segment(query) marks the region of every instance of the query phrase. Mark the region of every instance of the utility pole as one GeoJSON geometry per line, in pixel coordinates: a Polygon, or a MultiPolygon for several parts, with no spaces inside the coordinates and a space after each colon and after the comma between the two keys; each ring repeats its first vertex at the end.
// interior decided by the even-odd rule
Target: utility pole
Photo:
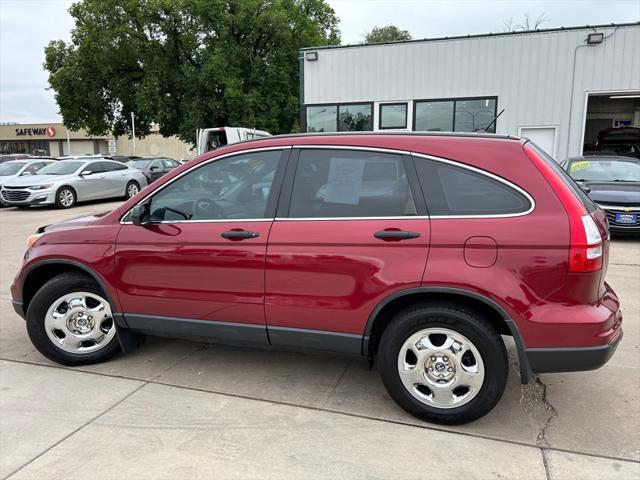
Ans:
{"type": "Polygon", "coordinates": [[[68,152],[67,151],[67,155],[71,155],[71,147],[70,142],[69,129],[66,127],[65,126],[66,130],[67,148],[68,152]]]}
{"type": "Polygon", "coordinates": [[[136,145],[135,126],[135,116],[134,112],[131,112],[132,133],[133,149],[133,154],[135,157],[136,149],[136,145]]]}

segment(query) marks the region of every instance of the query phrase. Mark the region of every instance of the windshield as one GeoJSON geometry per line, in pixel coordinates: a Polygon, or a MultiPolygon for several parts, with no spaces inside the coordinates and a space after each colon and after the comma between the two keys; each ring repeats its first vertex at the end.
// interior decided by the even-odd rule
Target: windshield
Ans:
{"type": "Polygon", "coordinates": [[[71,174],[78,170],[82,166],[87,162],[80,161],[72,161],[67,160],[53,163],[43,168],[37,172],[40,175],[66,175],[71,174]]]}
{"type": "Polygon", "coordinates": [[[125,163],[129,166],[136,169],[143,170],[153,162],[153,159],[140,159],[138,160],[131,160],[125,163]]]}
{"type": "Polygon", "coordinates": [[[5,176],[14,175],[28,162],[8,162],[0,164],[0,176],[5,176]]]}
{"type": "Polygon", "coordinates": [[[618,160],[609,158],[605,159],[592,159],[575,161],[570,164],[570,173],[573,178],[579,181],[601,181],[606,182],[610,181],[631,182],[640,182],[640,163],[631,161],[618,160]]]}

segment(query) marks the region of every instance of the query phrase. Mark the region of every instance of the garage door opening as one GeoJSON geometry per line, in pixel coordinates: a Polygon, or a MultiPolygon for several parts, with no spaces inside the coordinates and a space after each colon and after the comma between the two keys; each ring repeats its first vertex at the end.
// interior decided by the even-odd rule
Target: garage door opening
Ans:
{"type": "Polygon", "coordinates": [[[615,154],[640,158],[640,92],[632,93],[619,93],[588,95],[583,144],[583,154],[615,154]]]}

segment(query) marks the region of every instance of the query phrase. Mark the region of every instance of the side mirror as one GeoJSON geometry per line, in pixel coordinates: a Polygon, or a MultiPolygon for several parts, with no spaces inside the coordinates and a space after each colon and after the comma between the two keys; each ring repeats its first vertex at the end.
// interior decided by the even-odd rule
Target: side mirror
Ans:
{"type": "Polygon", "coordinates": [[[21,175],[21,176],[25,176],[32,175],[32,172],[30,171],[24,171],[21,175]]]}
{"type": "Polygon", "coordinates": [[[150,171],[155,171],[159,169],[159,167],[157,166],[151,166],[150,169],[150,171]]]}
{"type": "Polygon", "coordinates": [[[131,221],[134,225],[139,226],[147,226],[150,222],[149,207],[147,203],[142,203],[144,204],[139,204],[133,207],[131,211],[131,221]]]}
{"type": "Polygon", "coordinates": [[[88,176],[93,174],[93,172],[89,170],[85,170],[80,173],[80,176],[88,176]]]}

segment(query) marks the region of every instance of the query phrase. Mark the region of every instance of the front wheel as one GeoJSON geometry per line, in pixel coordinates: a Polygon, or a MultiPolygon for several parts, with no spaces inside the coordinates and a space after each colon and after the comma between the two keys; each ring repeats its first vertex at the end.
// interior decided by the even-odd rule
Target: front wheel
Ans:
{"type": "Polygon", "coordinates": [[[383,334],[378,351],[378,364],[383,382],[391,397],[405,410],[420,419],[443,424],[462,424],[478,419],[493,409],[500,399],[506,386],[508,367],[508,359],[505,347],[498,333],[489,322],[472,309],[448,302],[434,302],[414,306],[399,313],[392,321],[383,334]]]}
{"type": "Polygon", "coordinates": [[[105,361],[120,351],[116,330],[111,307],[104,294],[94,281],[86,276],[73,273],[67,273],[52,278],[35,294],[28,307],[26,317],[28,334],[32,342],[39,352],[51,360],[66,365],[81,365],[105,361]]]}
{"type": "Polygon", "coordinates": [[[76,195],[74,190],[68,187],[62,187],[57,191],[55,200],[55,204],[57,208],[64,208],[62,209],[70,208],[74,206],[76,202],[76,195]]]}
{"type": "Polygon", "coordinates": [[[138,183],[134,181],[131,181],[127,183],[125,191],[125,199],[129,199],[133,197],[139,193],[140,191],[140,187],[138,183]]]}

